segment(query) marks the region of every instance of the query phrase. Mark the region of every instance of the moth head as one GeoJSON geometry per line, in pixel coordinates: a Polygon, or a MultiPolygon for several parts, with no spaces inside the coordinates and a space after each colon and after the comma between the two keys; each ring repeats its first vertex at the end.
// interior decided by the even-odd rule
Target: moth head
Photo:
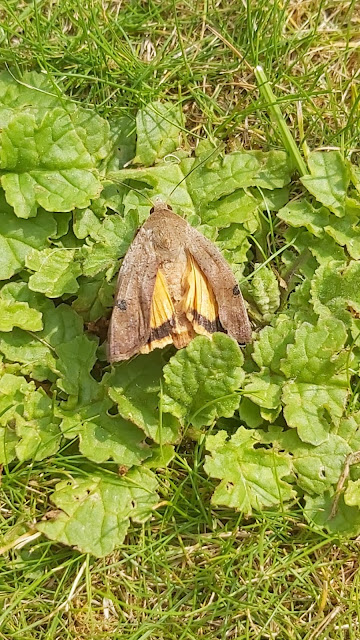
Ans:
{"type": "Polygon", "coordinates": [[[150,211],[150,215],[154,213],[157,208],[166,209],[173,211],[172,207],[170,205],[166,204],[162,201],[160,199],[158,200],[157,200],[151,208],[150,211]]]}

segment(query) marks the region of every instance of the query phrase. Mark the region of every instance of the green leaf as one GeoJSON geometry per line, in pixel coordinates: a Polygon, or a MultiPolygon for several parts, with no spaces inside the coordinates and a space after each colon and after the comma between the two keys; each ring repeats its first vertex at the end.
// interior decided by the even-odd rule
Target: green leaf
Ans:
{"type": "Polygon", "coordinates": [[[307,228],[310,233],[318,237],[323,237],[324,229],[329,222],[329,212],[324,208],[315,208],[308,200],[303,199],[298,201],[290,202],[277,213],[278,217],[285,221],[289,225],[296,228],[303,226],[307,228]]]}
{"type": "Polygon", "coordinates": [[[22,363],[21,371],[25,374],[31,374],[35,379],[42,380],[48,379],[54,380],[53,372],[58,373],[56,359],[56,350],[58,346],[71,340],[83,332],[83,321],[72,308],[64,304],[59,305],[55,308],[53,303],[40,294],[31,292],[25,283],[10,283],[6,286],[13,289],[18,300],[25,302],[41,311],[43,323],[43,330],[32,333],[16,328],[10,333],[0,333],[0,349],[8,361],[22,363]]]}
{"type": "Polygon", "coordinates": [[[291,498],[294,494],[290,485],[285,482],[283,478],[290,475],[291,469],[290,459],[288,455],[279,453],[271,449],[255,448],[261,439],[256,431],[240,427],[229,440],[225,431],[220,431],[214,436],[207,436],[206,441],[206,448],[210,451],[211,457],[207,455],[204,467],[210,477],[219,478],[221,482],[213,494],[212,501],[215,505],[223,505],[241,510],[245,515],[251,515],[253,509],[278,505],[291,498]]]}
{"type": "Polygon", "coordinates": [[[229,195],[214,203],[211,203],[204,211],[202,215],[202,221],[207,224],[221,228],[226,227],[234,223],[239,224],[243,224],[249,232],[253,232],[257,230],[259,223],[258,213],[259,207],[259,201],[250,193],[242,189],[238,189],[229,195]]]}
{"type": "Polygon", "coordinates": [[[311,383],[304,383],[293,381],[288,381],[283,388],[282,401],[284,405],[284,416],[289,426],[297,429],[299,436],[303,441],[318,445],[322,443],[328,438],[331,422],[338,424],[344,410],[349,391],[347,386],[346,379],[342,379],[338,386],[334,380],[322,385],[311,383]]]}
{"type": "Polygon", "coordinates": [[[82,454],[97,464],[101,464],[110,459],[121,465],[129,468],[134,465],[140,465],[143,460],[151,456],[151,450],[144,442],[144,433],[134,425],[117,415],[111,415],[107,412],[112,408],[113,404],[108,398],[104,397],[102,388],[93,387],[91,396],[79,398],[84,404],[74,408],[62,407],[58,416],[62,417],[61,428],[65,437],[69,439],[79,437],[79,448],[82,454]]]}
{"type": "Polygon", "coordinates": [[[258,334],[258,338],[254,345],[254,350],[252,356],[254,360],[260,368],[265,367],[269,368],[275,373],[283,373],[280,367],[282,359],[286,357],[287,349],[288,345],[292,343],[294,339],[294,334],[295,328],[293,320],[282,314],[277,317],[275,325],[266,327],[258,334]]]}
{"type": "Polygon", "coordinates": [[[7,201],[13,206],[17,217],[26,218],[35,216],[39,205],[48,211],[69,211],[75,207],[84,208],[88,206],[91,200],[99,195],[102,187],[95,171],[98,162],[109,151],[108,140],[108,124],[96,115],[78,111],[69,113],[60,108],[55,108],[45,114],[40,124],[33,113],[20,113],[14,116],[2,132],[2,143],[0,155],[0,166],[5,172],[1,179],[7,201]]]}
{"type": "Polygon", "coordinates": [[[93,397],[96,392],[97,384],[93,377],[90,374],[96,359],[97,342],[89,339],[85,334],[77,336],[71,340],[62,343],[57,346],[56,350],[59,357],[58,368],[61,378],[58,382],[58,386],[66,393],[70,396],[69,408],[79,405],[86,405],[93,397]]]}
{"type": "Polygon", "coordinates": [[[280,376],[272,375],[267,369],[263,369],[259,372],[250,374],[247,378],[244,390],[244,396],[250,399],[254,404],[258,405],[262,408],[272,410],[276,412],[281,407],[281,386],[283,381],[280,376]]]}
{"type": "Polygon", "coordinates": [[[34,249],[26,256],[26,266],[35,273],[29,277],[29,287],[31,290],[43,293],[48,297],[55,298],[59,297],[65,293],[75,293],[79,286],[76,278],[81,274],[81,265],[75,261],[76,251],[60,248],[46,249],[39,251],[34,249]]]}
{"type": "Polygon", "coordinates": [[[346,328],[342,322],[333,318],[329,317],[320,319],[315,327],[309,323],[305,322],[296,330],[294,344],[287,346],[287,357],[282,361],[280,368],[287,378],[295,379],[299,382],[316,383],[328,383],[332,377],[344,368],[348,354],[344,352],[340,353],[346,343],[347,337],[346,328]]]}
{"type": "Polygon", "coordinates": [[[351,326],[360,311],[360,263],[352,260],[348,263],[330,262],[319,267],[316,272],[311,284],[311,296],[314,309],[318,314],[332,314],[344,322],[347,326],[351,326]]]}
{"type": "Polygon", "coordinates": [[[118,258],[124,256],[134,237],[138,224],[137,212],[133,210],[128,213],[124,218],[118,215],[110,215],[106,217],[100,227],[97,227],[92,233],[97,240],[84,248],[83,253],[84,257],[83,272],[85,276],[93,277],[106,269],[110,269],[111,276],[118,266],[118,258]]]}
{"type": "Polygon", "coordinates": [[[28,459],[40,460],[54,454],[58,450],[61,437],[59,426],[59,420],[54,416],[53,403],[42,388],[36,389],[34,382],[28,383],[23,377],[5,373],[0,379],[0,457],[1,463],[9,463],[17,455],[20,461],[28,459]]]}
{"type": "Polygon", "coordinates": [[[123,116],[110,121],[110,137],[111,135],[114,151],[113,156],[108,159],[105,159],[107,170],[116,170],[121,168],[134,158],[135,154],[136,136],[134,120],[128,116],[123,116]]]}
{"type": "Polygon", "coordinates": [[[25,330],[38,331],[43,328],[42,319],[42,313],[38,310],[29,306],[28,302],[18,300],[18,293],[21,298],[22,283],[9,283],[2,288],[0,292],[0,331],[7,332],[11,331],[15,326],[25,330]]]}
{"type": "Polygon", "coordinates": [[[17,458],[21,461],[28,459],[41,460],[55,454],[59,448],[61,437],[61,432],[59,428],[60,421],[54,414],[53,400],[49,398],[43,389],[40,386],[37,390],[33,390],[28,396],[24,398],[24,409],[21,418],[17,420],[16,428],[16,432],[20,439],[16,447],[17,458]]]}
{"type": "Polygon", "coordinates": [[[309,493],[321,494],[331,489],[332,485],[336,485],[343,470],[345,461],[348,454],[352,452],[352,448],[347,438],[334,433],[330,433],[328,439],[321,444],[316,446],[302,442],[294,430],[289,430],[285,431],[277,427],[269,427],[268,441],[274,444],[275,442],[280,449],[290,453],[293,467],[297,477],[297,483],[303,490],[309,493]]]}
{"type": "MultiPolygon", "coordinates": [[[[266,319],[270,319],[280,305],[280,293],[277,279],[273,271],[269,268],[263,265],[254,275],[251,281],[251,287],[250,292],[260,312],[264,317],[266,319]]],[[[261,266],[259,264],[255,264],[254,269],[261,266]]]]}
{"type": "Polygon", "coordinates": [[[230,194],[241,188],[256,187],[267,189],[274,189],[283,187],[290,182],[290,172],[287,154],[281,151],[263,152],[259,151],[236,151],[225,155],[221,160],[211,163],[210,167],[206,163],[195,169],[196,165],[190,166],[188,159],[182,162],[185,175],[192,169],[192,173],[188,174],[186,182],[193,201],[205,209],[207,203],[217,200],[222,197],[230,194]]]}
{"type": "Polygon", "coordinates": [[[109,396],[117,404],[120,415],[124,418],[131,421],[143,430],[147,436],[151,437],[155,442],[162,443],[176,442],[179,438],[180,432],[180,426],[178,420],[168,413],[162,413],[161,400],[161,382],[164,363],[162,353],[158,350],[151,354],[138,357],[130,362],[118,365],[106,380],[109,396]]]}
{"type": "Polygon", "coordinates": [[[73,546],[85,553],[90,553],[98,557],[110,554],[115,548],[123,543],[131,519],[135,522],[143,522],[151,516],[152,510],[159,499],[156,492],[157,484],[155,475],[148,469],[138,469],[130,471],[126,476],[120,478],[110,475],[93,475],[85,477],[71,478],[57,484],[52,500],[60,511],[56,513],[54,518],[37,524],[37,528],[52,540],[73,546]]]}
{"type": "Polygon", "coordinates": [[[345,367],[348,356],[347,352],[342,350],[348,337],[343,323],[333,318],[324,318],[319,320],[317,327],[305,322],[296,330],[294,344],[287,347],[287,358],[282,361],[280,368],[288,379],[283,388],[282,400],[284,404],[284,416],[289,426],[296,428],[301,439],[314,445],[318,445],[328,438],[330,427],[328,415],[334,424],[338,424],[344,410],[349,391],[345,367]]]}
{"type": "Polygon", "coordinates": [[[88,209],[79,209],[75,210],[73,217],[73,229],[75,234],[78,239],[83,239],[89,236],[94,239],[98,239],[98,233],[101,228],[101,222],[95,214],[91,209],[87,208],[88,209]]]}
{"type": "Polygon", "coordinates": [[[217,417],[231,417],[239,405],[239,396],[236,392],[242,385],[244,378],[244,373],[242,368],[243,356],[236,342],[228,336],[220,333],[214,333],[211,339],[204,336],[197,336],[185,349],[179,350],[164,368],[163,372],[165,381],[163,403],[163,410],[172,414],[184,424],[189,423],[198,428],[212,424],[217,417]]]}
{"type": "Polygon", "coordinates": [[[339,533],[354,537],[359,535],[360,531],[360,509],[356,506],[349,506],[345,504],[343,496],[340,496],[336,513],[332,518],[331,513],[334,499],[334,495],[327,493],[316,497],[306,496],[306,505],[304,510],[304,514],[307,519],[320,527],[325,527],[331,533],[339,533]]]}
{"type": "Polygon", "coordinates": [[[261,414],[270,421],[274,420],[281,401],[284,406],[284,415],[288,426],[297,429],[300,439],[317,446],[327,439],[330,431],[331,423],[338,425],[344,410],[349,391],[346,370],[350,363],[348,352],[344,348],[347,338],[347,334],[344,324],[335,318],[329,317],[320,318],[316,326],[304,321],[294,332],[293,320],[280,315],[275,326],[263,329],[254,348],[253,358],[260,368],[260,372],[250,373],[247,378],[244,393],[250,400],[262,408],[261,414]],[[273,411],[272,415],[266,415],[263,409],[273,411]]]}
{"type": "Polygon", "coordinates": [[[5,280],[10,278],[17,272],[22,269],[25,263],[25,259],[32,249],[44,249],[49,246],[48,238],[56,232],[56,224],[53,216],[41,210],[35,219],[20,221],[14,214],[9,206],[5,207],[0,193],[0,280],[5,280]]]}
{"type": "Polygon", "coordinates": [[[0,72],[0,128],[3,129],[11,120],[17,114],[26,112],[34,114],[40,121],[48,111],[58,106],[62,106],[66,100],[66,109],[71,111],[75,109],[75,105],[63,95],[53,81],[51,83],[44,73],[27,72],[22,75],[20,82],[15,79],[12,74],[7,71],[0,72]]]}
{"type": "Polygon", "coordinates": [[[183,127],[183,116],[182,111],[178,106],[168,102],[153,102],[138,111],[136,119],[136,130],[137,134],[136,155],[133,162],[137,164],[142,164],[146,166],[152,165],[155,161],[160,159],[176,150],[180,143],[181,128],[183,127]]]}
{"type": "Polygon", "coordinates": [[[347,161],[345,161],[339,151],[330,151],[328,152],[313,152],[309,154],[308,163],[311,175],[300,178],[307,190],[321,203],[327,207],[336,215],[341,217],[345,214],[345,210],[347,191],[350,180],[350,174],[347,161]]]}
{"type": "Polygon", "coordinates": [[[239,225],[231,224],[228,228],[220,230],[216,240],[216,244],[232,268],[237,277],[239,274],[239,266],[248,261],[247,253],[251,245],[248,239],[248,232],[244,230],[239,225]]]}
{"type": "Polygon", "coordinates": [[[111,177],[115,180],[126,181],[133,180],[140,181],[153,188],[144,190],[144,197],[134,191],[130,191],[124,199],[125,212],[135,209],[139,211],[139,222],[142,223],[148,217],[151,207],[151,203],[159,199],[170,205],[177,214],[185,218],[195,213],[194,203],[188,188],[188,179],[186,179],[186,171],[182,164],[174,161],[157,165],[152,168],[126,169],[116,172],[111,177]]]}
{"type": "Polygon", "coordinates": [[[331,219],[331,224],[328,224],[325,228],[326,233],[330,235],[340,246],[345,246],[350,256],[356,260],[360,260],[360,237],[359,216],[355,215],[352,215],[348,212],[345,217],[341,218],[331,219]]]}
{"type": "Polygon", "coordinates": [[[73,301],[72,306],[78,314],[82,316],[85,322],[94,322],[105,315],[107,310],[113,306],[113,301],[114,283],[107,282],[103,273],[99,273],[94,279],[82,279],[79,283],[79,288],[77,294],[77,298],[73,301]]]}
{"type": "Polygon", "coordinates": [[[344,501],[347,506],[352,507],[360,507],[360,481],[359,479],[355,481],[349,480],[344,494],[344,501]]]}

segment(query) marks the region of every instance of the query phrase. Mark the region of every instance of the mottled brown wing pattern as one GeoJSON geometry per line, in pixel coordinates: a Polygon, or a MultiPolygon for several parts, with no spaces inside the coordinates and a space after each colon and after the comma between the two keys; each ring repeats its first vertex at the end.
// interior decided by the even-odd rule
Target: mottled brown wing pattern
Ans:
{"type": "Polygon", "coordinates": [[[114,362],[127,359],[138,352],[148,340],[150,335],[150,310],[158,267],[158,261],[149,230],[142,228],[138,233],[127,253],[122,264],[119,274],[112,315],[110,321],[108,343],[108,358],[110,362],[114,362]]]}
{"type": "Polygon", "coordinates": [[[204,274],[214,293],[217,302],[219,318],[222,327],[226,331],[241,344],[250,342],[252,333],[243,299],[238,285],[229,265],[223,257],[217,247],[200,233],[189,225],[187,232],[187,248],[194,258],[204,274]]]}

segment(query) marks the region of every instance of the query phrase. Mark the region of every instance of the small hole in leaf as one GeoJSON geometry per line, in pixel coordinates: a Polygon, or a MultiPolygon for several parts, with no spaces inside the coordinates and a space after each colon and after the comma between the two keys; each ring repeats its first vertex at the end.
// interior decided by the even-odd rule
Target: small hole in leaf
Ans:
{"type": "Polygon", "coordinates": [[[230,491],[234,488],[234,483],[230,482],[228,482],[226,486],[227,490],[230,491]]]}
{"type": "Polygon", "coordinates": [[[320,472],[320,474],[319,474],[321,478],[325,479],[326,477],[326,471],[325,467],[321,467],[320,472]]]}
{"type": "Polygon", "coordinates": [[[131,507],[134,508],[136,507],[136,504],[134,500],[132,500],[131,503],[131,507]]]}

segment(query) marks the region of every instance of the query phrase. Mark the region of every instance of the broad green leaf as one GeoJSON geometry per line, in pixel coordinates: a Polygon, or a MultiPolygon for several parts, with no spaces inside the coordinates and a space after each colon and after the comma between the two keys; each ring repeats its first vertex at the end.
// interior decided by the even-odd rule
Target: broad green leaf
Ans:
{"type": "Polygon", "coordinates": [[[311,281],[307,279],[298,284],[288,298],[288,306],[285,312],[296,321],[302,322],[307,321],[315,325],[317,321],[317,315],[315,312],[311,303],[311,281]]]}
{"type": "Polygon", "coordinates": [[[305,322],[296,330],[294,344],[287,346],[287,356],[282,361],[280,368],[288,379],[295,379],[299,382],[316,383],[316,384],[329,382],[335,374],[344,369],[348,354],[340,351],[344,348],[347,338],[346,328],[342,322],[334,318],[329,317],[320,319],[315,327],[309,323],[305,322]]]}
{"type": "Polygon", "coordinates": [[[174,446],[169,444],[163,445],[155,445],[151,447],[151,457],[147,458],[143,464],[146,468],[155,469],[160,469],[165,468],[168,466],[175,456],[175,451],[174,446]]]}
{"type": "Polygon", "coordinates": [[[360,239],[359,216],[353,215],[347,212],[347,214],[342,218],[331,219],[330,223],[325,228],[326,233],[330,235],[340,246],[345,246],[350,256],[356,260],[360,260],[360,239]]]}
{"type": "Polygon", "coordinates": [[[42,388],[36,389],[34,382],[28,383],[23,377],[5,373],[0,379],[0,429],[1,443],[0,447],[1,463],[8,463],[16,456],[22,461],[28,459],[40,460],[54,454],[58,450],[61,436],[58,419],[54,416],[53,403],[42,388]]]}
{"type": "Polygon", "coordinates": [[[18,293],[21,299],[22,283],[9,283],[0,290],[0,331],[5,332],[11,331],[15,326],[25,330],[36,331],[40,331],[43,327],[41,312],[35,308],[32,308],[26,301],[18,300],[18,293]]]}
{"type": "Polygon", "coordinates": [[[91,200],[99,195],[102,187],[95,171],[98,161],[108,153],[109,147],[106,141],[108,137],[108,124],[96,115],[78,111],[69,113],[59,107],[45,113],[43,120],[39,124],[32,113],[20,113],[14,116],[2,132],[2,143],[0,155],[0,166],[5,172],[1,179],[7,201],[13,206],[17,217],[26,218],[35,216],[39,205],[48,211],[69,211],[75,207],[84,208],[88,206],[91,200]]]}
{"type": "Polygon", "coordinates": [[[255,448],[259,443],[260,437],[257,432],[240,427],[229,440],[225,431],[220,431],[214,436],[207,436],[206,441],[206,448],[210,451],[211,457],[206,455],[205,470],[210,476],[222,480],[212,496],[212,502],[217,505],[222,505],[238,509],[246,515],[251,515],[253,510],[280,504],[289,499],[294,495],[292,488],[283,478],[290,475],[291,469],[290,456],[276,452],[272,449],[255,448]]]}
{"type": "Polygon", "coordinates": [[[318,268],[311,283],[311,293],[312,301],[315,311],[320,314],[330,313],[343,321],[347,326],[351,326],[354,320],[358,315],[360,311],[360,263],[355,261],[351,261],[348,263],[330,262],[318,268]]]}
{"type": "Polygon", "coordinates": [[[113,306],[113,301],[114,283],[109,283],[105,278],[104,274],[100,273],[93,279],[83,279],[79,281],[79,287],[76,298],[71,305],[79,315],[80,314],[86,322],[94,322],[105,315],[107,309],[113,306]]]}
{"type": "Polygon", "coordinates": [[[133,162],[137,164],[148,166],[152,165],[155,161],[160,159],[176,150],[180,143],[181,128],[183,127],[183,116],[182,111],[178,106],[168,102],[153,102],[138,111],[136,119],[136,131],[137,135],[136,150],[136,155],[133,162]]]}
{"type": "Polygon", "coordinates": [[[62,304],[55,307],[53,303],[40,294],[30,291],[25,283],[9,283],[6,287],[13,290],[18,300],[25,302],[41,311],[43,323],[43,330],[31,333],[16,328],[10,333],[0,332],[0,350],[10,362],[21,362],[23,374],[31,374],[36,380],[54,379],[53,372],[58,373],[56,359],[57,355],[56,350],[58,346],[71,340],[83,332],[83,322],[80,316],[68,305],[62,304]]]}
{"type": "Polygon", "coordinates": [[[255,343],[253,357],[260,368],[260,372],[250,373],[247,378],[244,391],[245,396],[261,407],[261,415],[271,422],[275,418],[281,402],[284,406],[284,416],[289,426],[297,429],[299,437],[304,441],[317,446],[327,439],[330,431],[331,423],[338,425],[344,410],[349,391],[346,370],[352,359],[344,348],[347,337],[345,326],[341,321],[331,317],[321,318],[315,326],[307,322],[302,323],[294,332],[294,325],[291,319],[281,316],[274,327],[267,327],[260,332],[259,341],[255,343]],[[271,410],[272,414],[265,415],[264,410],[271,410]]]}
{"type": "Polygon", "coordinates": [[[0,378],[0,464],[9,464],[16,456],[16,452],[15,447],[19,440],[15,430],[16,419],[19,415],[19,411],[23,405],[24,397],[28,384],[23,377],[5,373],[0,378]]]}
{"type": "Polygon", "coordinates": [[[26,256],[26,265],[30,270],[36,272],[29,278],[29,287],[31,290],[43,293],[48,297],[55,298],[59,297],[65,293],[75,293],[79,286],[76,278],[81,274],[81,265],[75,261],[75,250],[70,250],[59,248],[53,249],[46,249],[39,251],[34,249],[26,256]]]}
{"type": "Polygon", "coordinates": [[[259,208],[264,211],[279,211],[288,202],[289,198],[290,187],[288,185],[281,188],[273,189],[269,189],[257,187],[250,189],[259,202],[259,208]]]}
{"type": "Polygon", "coordinates": [[[17,272],[23,268],[27,256],[32,249],[42,250],[49,246],[48,238],[56,232],[56,224],[52,215],[41,210],[35,219],[25,220],[19,220],[11,210],[9,206],[7,211],[3,205],[3,199],[0,195],[0,280],[5,280],[10,278],[17,272]]]}
{"type": "Polygon", "coordinates": [[[134,158],[135,154],[136,140],[136,124],[132,117],[128,116],[124,116],[110,121],[110,134],[113,145],[113,155],[103,161],[105,162],[107,170],[116,170],[121,168],[134,158]]]}
{"type": "Polygon", "coordinates": [[[247,254],[251,245],[248,239],[248,232],[242,229],[240,225],[232,224],[227,228],[220,230],[216,240],[216,244],[225,258],[229,263],[233,270],[235,275],[239,277],[241,273],[243,264],[249,260],[247,254]]]}
{"type": "Polygon", "coordinates": [[[124,218],[118,215],[110,215],[105,218],[100,227],[96,227],[96,231],[93,231],[93,238],[96,234],[96,241],[84,247],[83,252],[84,259],[83,266],[83,272],[85,276],[93,277],[102,271],[110,269],[112,276],[117,267],[119,258],[124,256],[135,235],[138,223],[137,213],[133,210],[128,213],[124,218]]]}
{"type": "Polygon", "coordinates": [[[330,209],[335,215],[342,217],[345,213],[345,209],[347,192],[350,180],[350,174],[347,161],[345,161],[339,151],[331,151],[327,152],[311,152],[308,159],[308,164],[311,175],[302,177],[301,181],[309,192],[321,203],[330,209]]]}
{"type": "Polygon", "coordinates": [[[330,432],[328,439],[321,444],[316,446],[302,442],[294,430],[289,430],[285,431],[277,427],[270,427],[268,437],[268,441],[274,444],[276,442],[279,448],[291,454],[292,464],[297,477],[298,485],[305,491],[309,493],[321,494],[330,489],[332,485],[336,485],[343,470],[345,461],[347,456],[353,450],[347,439],[336,434],[330,432]]]}
{"type": "Polygon", "coordinates": [[[45,74],[33,72],[27,72],[23,74],[19,83],[7,70],[0,73],[0,128],[3,129],[11,120],[17,114],[26,112],[34,114],[38,120],[41,120],[47,112],[61,105],[69,111],[73,111],[75,107],[74,103],[67,99],[60,91],[56,85],[47,78],[45,74]]]}
{"type": "Polygon", "coordinates": [[[259,372],[253,373],[247,376],[244,391],[244,396],[249,399],[255,404],[263,408],[276,411],[281,407],[281,386],[283,381],[281,377],[273,374],[266,369],[263,369],[259,372]]]}
{"type": "Polygon", "coordinates": [[[148,216],[153,202],[160,200],[165,202],[170,205],[177,214],[186,218],[195,213],[195,208],[194,203],[188,189],[188,183],[186,177],[186,173],[182,165],[175,161],[164,163],[151,168],[125,169],[118,172],[114,172],[111,177],[115,180],[125,181],[134,180],[150,185],[151,189],[142,190],[144,196],[130,190],[129,194],[124,199],[125,213],[135,208],[139,213],[139,222],[142,223],[148,216]]]}
{"type": "Polygon", "coordinates": [[[259,207],[259,200],[250,193],[242,189],[238,189],[229,195],[214,203],[211,203],[204,211],[202,218],[203,222],[220,228],[227,227],[231,224],[243,224],[249,232],[253,232],[257,230],[259,223],[258,213],[259,207]]]}
{"type": "Polygon", "coordinates": [[[314,524],[326,529],[331,533],[337,533],[349,536],[357,536],[360,532],[360,509],[356,506],[349,506],[345,504],[343,496],[340,496],[335,516],[332,516],[331,512],[334,500],[334,495],[328,492],[323,495],[314,497],[306,496],[306,504],[304,510],[304,514],[307,519],[314,524]]]}
{"type": "Polygon", "coordinates": [[[89,236],[94,239],[98,239],[98,233],[101,228],[101,222],[95,214],[90,208],[85,209],[79,209],[75,210],[73,217],[73,229],[75,234],[78,239],[83,239],[89,236]]]}
{"type": "Polygon", "coordinates": [[[316,208],[307,200],[303,199],[289,203],[279,211],[277,215],[289,225],[293,227],[306,227],[310,233],[318,237],[322,237],[324,233],[324,229],[329,222],[329,212],[324,208],[316,208]]]}
{"type": "Polygon", "coordinates": [[[57,366],[60,375],[60,379],[57,384],[63,391],[69,395],[68,407],[72,408],[78,405],[87,405],[96,393],[97,383],[90,373],[95,363],[96,357],[97,342],[88,338],[85,334],[77,336],[71,340],[59,344],[56,349],[59,359],[57,366]]]}
{"type": "Polygon", "coordinates": [[[160,498],[156,492],[157,482],[155,475],[148,469],[142,469],[130,470],[126,476],[118,477],[110,475],[95,475],[73,478],[64,480],[57,484],[52,500],[59,510],[52,519],[37,523],[37,528],[52,540],[73,546],[85,553],[90,553],[98,557],[108,555],[118,546],[122,544],[130,523],[130,519],[136,522],[143,522],[151,516],[152,510],[160,498]]]}
{"type": "Polygon", "coordinates": [[[355,481],[349,480],[344,494],[344,501],[347,506],[352,507],[360,507],[360,481],[359,479],[355,481]]]}
{"type": "Polygon", "coordinates": [[[327,384],[305,383],[290,380],[283,385],[282,401],[284,405],[284,416],[289,426],[297,429],[298,434],[303,441],[316,445],[323,443],[328,438],[331,422],[338,424],[340,419],[343,414],[349,393],[346,378],[341,378],[338,383],[336,379],[327,384]]]}
{"type": "Polygon", "coordinates": [[[104,397],[101,388],[92,386],[92,395],[88,397],[81,397],[77,406],[73,409],[67,407],[61,408],[59,415],[62,419],[61,428],[65,437],[71,439],[79,437],[79,448],[82,454],[96,463],[101,464],[110,459],[123,466],[129,468],[134,465],[140,465],[142,461],[151,455],[151,450],[144,442],[144,432],[118,415],[111,415],[107,412],[112,408],[113,404],[108,398],[104,397]],[[80,405],[81,400],[84,404],[80,405]]]}
{"type": "Polygon", "coordinates": [[[287,242],[292,242],[295,249],[300,254],[299,258],[301,262],[300,269],[307,277],[311,277],[313,272],[311,268],[313,261],[308,259],[309,250],[316,260],[318,264],[323,264],[334,261],[344,261],[346,257],[344,249],[335,242],[335,240],[326,234],[320,238],[316,237],[307,231],[300,231],[293,228],[289,228],[285,231],[284,236],[287,242]]]}
{"type": "Polygon", "coordinates": [[[155,353],[138,357],[130,362],[118,365],[106,380],[109,396],[117,404],[120,415],[124,418],[131,421],[143,430],[147,436],[152,438],[155,442],[162,443],[176,442],[179,438],[180,432],[180,426],[178,420],[168,413],[163,413],[161,405],[161,383],[164,361],[160,351],[156,349],[155,353]]]}
{"type": "Polygon", "coordinates": [[[236,151],[225,155],[221,160],[211,163],[211,167],[203,164],[197,168],[194,163],[190,167],[190,161],[186,160],[182,162],[184,174],[188,174],[186,182],[193,201],[203,208],[209,203],[230,194],[239,189],[255,186],[266,189],[274,189],[283,187],[290,182],[290,170],[287,155],[281,151],[262,152],[258,151],[236,151]]]}
{"type": "Polygon", "coordinates": [[[282,374],[280,366],[282,359],[286,357],[287,349],[288,345],[294,342],[295,322],[282,314],[277,317],[276,322],[273,326],[264,327],[258,335],[258,338],[254,345],[254,351],[252,355],[253,359],[260,368],[265,367],[269,368],[275,373],[282,374]]]}
{"type": "MultiPolygon", "coordinates": [[[[264,317],[266,319],[270,319],[280,305],[280,293],[277,279],[274,273],[270,268],[263,266],[254,275],[251,281],[251,294],[260,312],[264,317]]],[[[259,264],[255,264],[254,269],[261,266],[259,264]]]]}
{"type": "Polygon", "coordinates": [[[219,333],[214,333],[210,339],[204,336],[199,336],[190,342],[187,348],[180,350],[169,362],[164,368],[163,372],[165,381],[163,403],[163,410],[172,414],[184,424],[189,423],[198,428],[212,424],[217,417],[231,417],[239,405],[239,390],[244,380],[244,373],[242,368],[243,356],[235,340],[226,335],[219,333]]]}
{"type": "Polygon", "coordinates": [[[20,439],[16,447],[16,454],[20,461],[28,459],[41,460],[50,456],[56,453],[59,447],[61,438],[61,432],[59,427],[60,421],[54,414],[53,400],[49,397],[41,387],[36,390],[34,390],[24,398],[24,408],[21,418],[17,419],[16,428],[16,432],[20,439]]]}
{"type": "Polygon", "coordinates": [[[260,408],[250,400],[246,396],[242,397],[239,409],[239,414],[241,421],[245,422],[246,425],[251,428],[257,428],[263,423],[263,419],[260,413],[260,408]]]}
{"type": "Polygon", "coordinates": [[[328,438],[330,427],[328,416],[337,425],[343,413],[348,395],[348,380],[345,369],[348,355],[344,348],[347,336],[344,324],[334,318],[324,318],[319,320],[317,327],[305,322],[296,330],[294,344],[287,347],[287,358],[283,359],[280,367],[288,380],[284,385],[283,389],[282,400],[284,404],[284,416],[289,426],[296,428],[301,439],[314,445],[318,445],[328,438]]]}

